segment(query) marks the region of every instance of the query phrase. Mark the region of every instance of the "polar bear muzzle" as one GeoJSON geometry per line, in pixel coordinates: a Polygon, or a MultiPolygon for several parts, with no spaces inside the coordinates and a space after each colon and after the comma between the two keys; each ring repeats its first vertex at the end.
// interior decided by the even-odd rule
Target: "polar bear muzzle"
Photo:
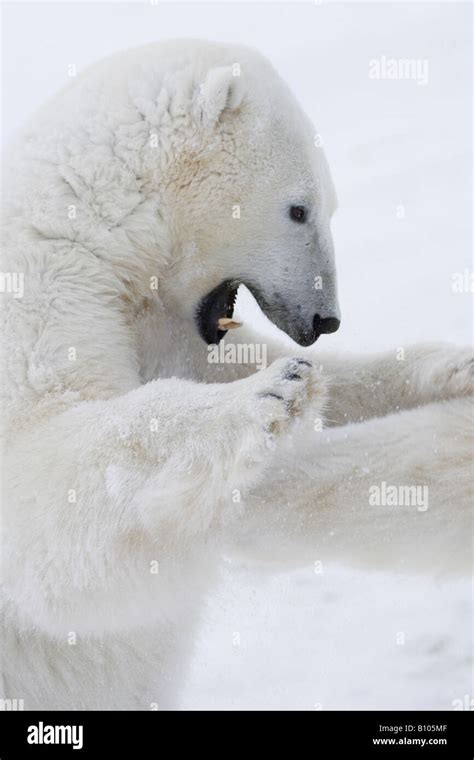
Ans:
{"type": "Polygon", "coordinates": [[[232,318],[239,285],[244,283],[251,292],[262,310],[272,322],[300,345],[305,346],[312,345],[323,334],[333,333],[339,328],[340,322],[339,313],[328,316],[322,316],[318,313],[314,314],[310,324],[302,321],[298,309],[294,310],[290,308],[288,304],[283,303],[281,297],[275,299],[275,303],[271,303],[254,284],[237,282],[232,280],[226,280],[209,292],[200,302],[196,311],[196,321],[200,335],[207,344],[218,344],[225,335],[228,329],[239,326],[232,318]]]}

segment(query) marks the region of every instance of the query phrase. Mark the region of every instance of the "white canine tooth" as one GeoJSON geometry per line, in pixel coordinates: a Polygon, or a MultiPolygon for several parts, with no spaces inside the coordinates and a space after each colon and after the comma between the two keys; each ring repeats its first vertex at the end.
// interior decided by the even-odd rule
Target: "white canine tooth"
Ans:
{"type": "Polygon", "coordinates": [[[219,318],[218,323],[219,328],[226,330],[238,328],[242,326],[242,323],[235,321],[231,318],[223,317],[224,318],[219,318]]]}

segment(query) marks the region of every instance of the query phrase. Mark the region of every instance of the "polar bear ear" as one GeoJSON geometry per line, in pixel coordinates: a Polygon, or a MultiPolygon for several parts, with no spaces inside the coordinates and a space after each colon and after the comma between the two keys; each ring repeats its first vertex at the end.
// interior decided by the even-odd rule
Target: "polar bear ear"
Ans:
{"type": "Polygon", "coordinates": [[[198,101],[201,121],[206,123],[211,126],[215,125],[225,111],[236,111],[241,105],[243,98],[243,89],[240,74],[240,68],[238,68],[238,75],[235,74],[232,66],[212,68],[208,73],[204,82],[200,87],[200,91],[198,101]]]}

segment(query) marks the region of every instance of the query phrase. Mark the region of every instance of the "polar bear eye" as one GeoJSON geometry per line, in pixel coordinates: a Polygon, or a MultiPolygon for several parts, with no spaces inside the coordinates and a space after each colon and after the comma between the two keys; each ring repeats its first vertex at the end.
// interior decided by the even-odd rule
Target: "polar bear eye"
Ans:
{"type": "Polygon", "coordinates": [[[290,218],[294,221],[300,223],[304,223],[307,218],[307,209],[303,206],[291,206],[289,212],[290,218]]]}

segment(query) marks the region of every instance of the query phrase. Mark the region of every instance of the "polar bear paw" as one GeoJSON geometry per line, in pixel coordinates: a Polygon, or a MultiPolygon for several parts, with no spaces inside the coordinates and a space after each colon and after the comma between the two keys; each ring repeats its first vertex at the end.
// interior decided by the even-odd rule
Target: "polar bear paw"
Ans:
{"type": "Polygon", "coordinates": [[[438,399],[446,399],[464,396],[472,394],[474,390],[474,357],[472,348],[461,348],[453,346],[439,346],[426,357],[417,367],[418,383],[426,392],[438,399]]]}
{"type": "Polygon", "coordinates": [[[474,390],[474,358],[472,355],[472,350],[468,349],[455,359],[447,364],[446,369],[446,385],[451,395],[458,396],[472,394],[474,390]]]}
{"type": "Polygon", "coordinates": [[[307,407],[311,406],[313,412],[316,404],[321,410],[325,395],[325,386],[320,374],[315,369],[310,361],[299,357],[288,359],[281,359],[274,362],[268,369],[261,371],[257,377],[257,386],[255,396],[255,412],[262,424],[265,432],[273,436],[285,430],[290,422],[300,416],[307,407]]]}

